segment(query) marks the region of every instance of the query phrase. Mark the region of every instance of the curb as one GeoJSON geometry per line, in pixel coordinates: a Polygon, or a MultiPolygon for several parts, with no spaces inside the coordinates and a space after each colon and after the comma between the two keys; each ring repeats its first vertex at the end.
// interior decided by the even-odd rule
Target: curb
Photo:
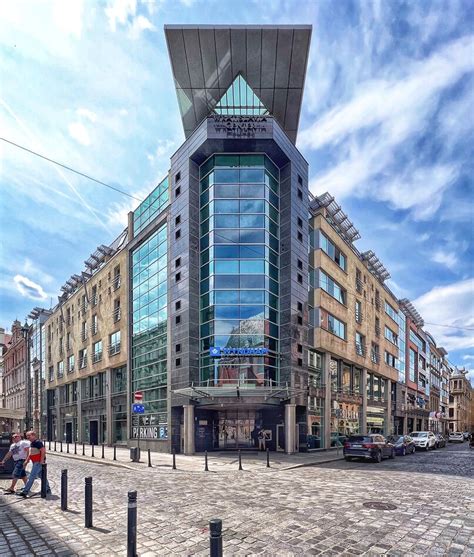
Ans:
{"type": "Polygon", "coordinates": [[[60,458],[64,458],[102,465],[115,467],[124,468],[129,470],[136,471],[137,469],[126,464],[114,461],[109,461],[105,459],[97,458],[85,457],[78,455],[67,454],[67,453],[48,452],[47,455],[49,457],[55,456],[60,458]]]}
{"type": "Polygon", "coordinates": [[[298,464],[282,469],[285,470],[289,470],[306,467],[317,466],[322,464],[326,464],[340,461],[345,459],[342,455],[341,457],[329,459],[322,460],[315,462],[311,462],[298,464]]]}

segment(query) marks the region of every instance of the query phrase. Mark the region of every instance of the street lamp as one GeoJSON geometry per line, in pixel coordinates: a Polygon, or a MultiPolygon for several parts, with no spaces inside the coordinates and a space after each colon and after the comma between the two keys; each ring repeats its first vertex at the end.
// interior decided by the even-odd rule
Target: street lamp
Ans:
{"type": "Polygon", "coordinates": [[[25,429],[28,431],[31,427],[31,421],[32,397],[31,388],[30,365],[30,328],[31,328],[26,319],[25,318],[25,323],[21,329],[22,336],[25,340],[26,348],[26,363],[25,386],[25,429]]]}

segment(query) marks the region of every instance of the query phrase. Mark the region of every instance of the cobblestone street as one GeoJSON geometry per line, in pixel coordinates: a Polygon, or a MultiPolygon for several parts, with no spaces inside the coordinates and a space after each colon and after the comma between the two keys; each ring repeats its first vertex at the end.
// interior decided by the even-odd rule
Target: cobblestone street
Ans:
{"type": "MultiPolygon", "coordinates": [[[[224,527],[224,555],[237,555],[466,555],[474,555],[474,453],[464,444],[428,453],[420,453],[377,464],[340,461],[289,470],[266,469],[247,471],[200,472],[172,470],[168,467],[130,468],[85,462],[52,453],[47,460],[54,495],[45,500],[36,497],[26,500],[10,495],[0,495],[0,553],[1,557],[35,555],[126,555],[127,491],[136,489],[138,493],[138,552],[141,556],[164,555],[208,555],[208,520],[221,517],[224,527]],[[94,529],[85,530],[83,517],[84,480],[85,476],[94,476],[94,529]],[[69,512],[60,511],[59,490],[60,471],[67,467],[69,475],[69,512]],[[371,510],[363,505],[368,502],[390,502],[397,506],[395,510],[371,510]]],[[[1,480],[1,487],[7,487],[7,481],[1,480]]]]}

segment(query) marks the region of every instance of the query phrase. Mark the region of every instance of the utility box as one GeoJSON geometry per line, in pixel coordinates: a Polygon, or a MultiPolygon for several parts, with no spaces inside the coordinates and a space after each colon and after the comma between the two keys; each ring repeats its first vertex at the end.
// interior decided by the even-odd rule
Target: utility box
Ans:
{"type": "MultiPolygon", "coordinates": [[[[5,455],[8,453],[11,443],[11,438],[10,433],[2,433],[0,436],[0,461],[4,459],[5,455]]],[[[0,466],[0,479],[11,478],[14,466],[14,462],[13,459],[9,459],[2,468],[0,466]]]]}
{"type": "Polygon", "coordinates": [[[132,462],[140,462],[140,448],[136,447],[132,447],[131,449],[130,447],[130,458],[132,462]]]}

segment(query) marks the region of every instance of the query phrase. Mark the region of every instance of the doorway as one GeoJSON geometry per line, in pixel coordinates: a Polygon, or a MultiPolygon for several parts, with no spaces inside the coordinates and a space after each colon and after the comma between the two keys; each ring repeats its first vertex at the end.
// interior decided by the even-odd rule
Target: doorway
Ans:
{"type": "Polygon", "coordinates": [[[72,422],[67,422],[65,425],[65,439],[66,443],[72,443],[73,441],[73,426],[72,422]]]}
{"type": "Polygon", "coordinates": [[[99,424],[98,420],[90,420],[89,425],[90,433],[89,431],[90,443],[92,445],[98,445],[99,437],[99,424]]]}
{"type": "Polygon", "coordinates": [[[284,424],[277,424],[277,451],[284,452],[285,450],[285,428],[284,424]]]}

